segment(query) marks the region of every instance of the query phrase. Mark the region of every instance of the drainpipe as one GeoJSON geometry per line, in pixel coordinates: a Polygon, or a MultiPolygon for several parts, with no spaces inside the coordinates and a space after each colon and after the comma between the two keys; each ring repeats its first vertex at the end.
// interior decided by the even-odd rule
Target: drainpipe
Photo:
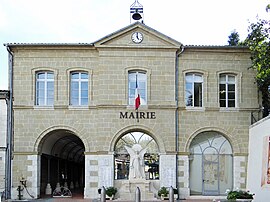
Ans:
{"type": "Polygon", "coordinates": [[[7,138],[6,142],[7,146],[6,149],[5,176],[5,199],[11,199],[11,174],[12,170],[11,165],[12,156],[13,144],[13,53],[8,45],[5,45],[9,54],[8,57],[9,77],[9,97],[7,107],[8,107],[7,118],[7,138]]]}
{"type": "Polygon", "coordinates": [[[175,60],[175,99],[176,103],[175,118],[175,141],[176,159],[176,189],[178,190],[177,199],[178,200],[180,200],[179,194],[178,179],[178,161],[179,143],[179,112],[178,108],[179,102],[178,104],[179,88],[179,57],[184,51],[184,45],[181,45],[179,49],[177,50],[175,60]]]}

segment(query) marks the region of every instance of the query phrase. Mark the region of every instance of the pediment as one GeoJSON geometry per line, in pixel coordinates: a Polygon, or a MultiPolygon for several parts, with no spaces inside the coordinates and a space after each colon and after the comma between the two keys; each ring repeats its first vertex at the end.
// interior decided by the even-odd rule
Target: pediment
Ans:
{"type": "Polygon", "coordinates": [[[136,22],[136,23],[130,25],[124,28],[104,37],[94,43],[95,48],[96,47],[106,47],[110,48],[116,47],[121,48],[175,48],[179,48],[182,44],[179,42],[153,29],[140,22],[136,22]],[[138,43],[134,43],[132,40],[132,34],[135,32],[139,32],[143,34],[143,38],[142,42],[138,43]]]}

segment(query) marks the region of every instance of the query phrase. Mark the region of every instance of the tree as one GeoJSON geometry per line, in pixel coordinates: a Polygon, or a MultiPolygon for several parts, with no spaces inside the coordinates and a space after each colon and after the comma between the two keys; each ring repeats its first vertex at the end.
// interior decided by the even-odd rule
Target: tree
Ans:
{"type": "Polygon", "coordinates": [[[229,46],[237,46],[239,43],[239,36],[238,32],[235,31],[237,30],[233,30],[229,36],[228,38],[229,38],[228,42],[229,46]]]}
{"type": "Polygon", "coordinates": [[[255,69],[257,71],[255,79],[259,89],[262,94],[262,104],[264,108],[263,113],[263,118],[269,114],[270,106],[270,94],[269,90],[270,84],[270,37],[269,39],[270,33],[270,20],[257,19],[257,23],[251,23],[248,28],[248,35],[244,43],[244,44],[248,46],[251,52],[251,58],[252,64],[251,68],[255,69]]]}

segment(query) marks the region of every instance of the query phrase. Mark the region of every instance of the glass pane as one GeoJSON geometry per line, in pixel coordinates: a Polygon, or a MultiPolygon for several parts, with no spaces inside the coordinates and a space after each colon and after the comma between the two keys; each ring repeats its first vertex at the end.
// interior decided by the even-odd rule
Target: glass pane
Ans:
{"type": "Polygon", "coordinates": [[[42,90],[37,90],[37,98],[44,98],[45,97],[45,93],[44,89],[40,89],[42,90]]]}
{"type": "Polygon", "coordinates": [[[191,93],[186,91],[185,98],[186,107],[187,106],[191,106],[194,104],[192,103],[193,101],[192,102],[193,98],[191,93]]]}
{"type": "Polygon", "coordinates": [[[186,80],[186,82],[193,83],[193,75],[191,74],[187,74],[185,78],[186,80]]]}
{"type": "Polygon", "coordinates": [[[226,76],[225,75],[221,75],[220,78],[220,83],[224,84],[225,82],[226,84],[226,76]]]}
{"type": "Polygon", "coordinates": [[[79,91],[71,91],[71,98],[78,98],[79,96],[79,91]]]}
{"type": "Polygon", "coordinates": [[[81,73],[81,79],[88,79],[88,74],[86,73],[81,73]]]}
{"type": "Polygon", "coordinates": [[[81,90],[88,90],[88,82],[82,82],[81,85],[81,90]]]}
{"type": "Polygon", "coordinates": [[[45,73],[38,73],[37,75],[37,79],[44,79],[45,77],[45,73]]]}
{"type": "Polygon", "coordinates": [[[54,99],[47,99],[47,104],[48,106],[52,106],[54,103],[54,99]]]}
{"type": "Polygon", "coordinates": [[[72,73],[71,75],[71,79],[78,79],[79,77],[79,73],[72,73]]]}
{"type": "Polygon", "coordinates": [[[48,91],[47,92],[47,97],[49,98],[53,98],[54,96],[54,91],[52,90],[48,91]]]}
{"type": "MultiPolygon", "coordinates": [[[[146,83],[144,82],[139,82],[138,85],[138,89],[141,89],[139,90],[144,89],[146,88],[146,83]]],[[[136,86],[135,85],[135,87],[136,87],[136,86]]]]}
{"type": "Polygon", "coordinates": [[[220,92],[220,99],[224,99],[225,100],[226,99],[226,95],[225,92],[220,92]]]}
{"type": "Polygon", "coordinates": [[[87,90],[85,91],[81,91],[81,97],[84,98],[88,98],[88,91],[87,90]]]}
{"type": "Polygon", "coordinates": [[[194,82],[202,82],[202,76],[200,75],[195,75],[194,82]]]}
{"type": "Polygon", "coordinates": [[[136,87],[136,82],[130,82],[129,85],[130,90],[131,89],[135,89],[136,87]]]}
{"type": "Polygon", "coordinates": [[[45,104],[44,99],[40,98],[38,99],[37,100],[37,105],[39,105],[43,106],[45,104]]]}
{"type": "Polygon", "coordinates": [[[226,100],[220,100],[220,107],[226,107],[226,100]]]}
{"type": "Polygon", "coordinates": [[[78,106],[79,104],[78,99],[72,98],[71,101],[71,105],[78,106]]]}
{"type": "Polygon", "coordinates": [[[235,83],[235,76],[228,76],[228,82],[231,83],[235,83]]]}
{"type": "Polygon", "coordinates": [[[233,92],[229,92],[228,95],[228,99],[235,99],[235,93],[233,92]]]}
{"type": "Polygon", "coordinates": [[[88,105],[88,98],[82,98],[81,101],[81,105],[88,105]]]}
{"type": "Polygon", "coordinates": [[[53,90],[54,88],[54,83],[52,82],[47,82],[47,90],[53,90]]]}
{"type": "Polygon", "coordinates": [[[235,85],[233,84],[228,84],[228,91],[235,91],[235,85]]]}
{"type": "Polygon", "coordinates": [[[47,79],[54,79],[54,74],[52,73],[47,73],[47,79]]]}
{"type": "Polygon", "coordinates": [[[233,170],[233,159],[232,155],[227,155],[223,154],[219,156],[219,173],[220,187],[220,191],[221,195],[225,193],[227,189],[232,190],[233,188],[233,176],[232,178],[233,170]]]}
{"type": "Polygon", "coordinates": [[[71,90],[78,90],[79,88],[79,83],[77,82],[71,82],[71,90]]]}
{"type": "Polygon", "coordinates": [[[200,83],[194,83],[194,106],[201,107],[202,105],[202,84],[200,83]]]}
{"type": "Polygon", "coordinates": [[[197,154],[191,156],[189,163],[190,163],[190,191],[191,195],[202,195],[202,155],[195,155],[197,154]]]}
{"type": "Polygon", "coordinates": [[[228,100],[228,107],[235,107],[235,100],[228,100]]]}
{"type": "Polygon", "coordinates": [[[37,89],[44,89],[45,87],[45,83],[43,82],[37,82],[37,89]]]}

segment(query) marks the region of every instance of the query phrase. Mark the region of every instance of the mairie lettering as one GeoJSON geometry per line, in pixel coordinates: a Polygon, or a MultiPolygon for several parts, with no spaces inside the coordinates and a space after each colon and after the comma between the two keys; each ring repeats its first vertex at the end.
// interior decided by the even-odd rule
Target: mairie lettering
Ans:
{"type": "Polygon", "coordinates": [[[156,119],[156,115],[155,112],[140,112],[136,111],[138,112],[120,112],[120,119],[156,119]]]}

